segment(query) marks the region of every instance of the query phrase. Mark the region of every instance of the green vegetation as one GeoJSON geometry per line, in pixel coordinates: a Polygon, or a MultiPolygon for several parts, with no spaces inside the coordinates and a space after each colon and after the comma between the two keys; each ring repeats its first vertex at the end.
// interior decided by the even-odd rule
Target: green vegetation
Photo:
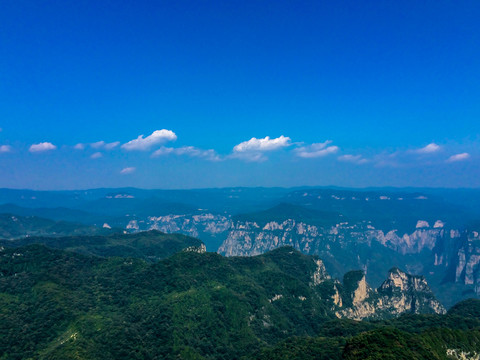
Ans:
{"type": "Polygon", "coordinates": [[[129,258],[102,258],[49,249],[40,245],[31,245],[26,247],[2,250],[0,260],[0,308],[3,313],[0,330],[0,359],[68,359],[72,358],[133,359],[174,358],[178,356],[189,358],[226,359],[236,358],[258,352],[264,347],[292,336],[314,336],[331,316],[309,284],[308,268],[313,266],[311,258],[289,249],[280,249],[265,256],[228,259],[213,253],[181,252],[168,259],[150,265],[142,260],[129,258]]]}
{"type": "Polygon", "coordinates": [[[387,321],[363,322],[337,319],[331,310],[328,291],[321,286],[312,286],[311,281],[316,265],[312,258],[287,247],[254,257],[226,258],[214,253],[179,252],[168,258],[152,263],[144,260],[148,245],[167,235],[156,232],[131,235],[113,235],[105,242],[128,241],[141,249],[142,258],[90,256],[94,249],[104,256],[100,245],[87,242],[88,255],[48,248],[38,244],[15,248],[5,248],[0,251],[0,359],[262,359],[446,359],[446,348],[479,353],[480,335],[479,301],[467,301],[456,306],[446,315],[410,315],[387,321]]]}
{"type": "Polygon", "coordinates": [[[60,236],[83,235],[104,235],[112,232],[111,230],[98,227],[63,221],[55,221],[34,216],[21,216],[3,213],[4,214],[0,214],[0,239],[14,239],[29,236],[60,236]]]}
{"type": "Polygon", "coordinates": [[[122,257],[132,257],[139,258],[150,261],[156,261],[172,255],[188,247],[198,247],[202,245],[201,241],[195,238],[179,234],[167,234],[154,230],[151,231],[128,234],[117,233],[106,236],[80,236],[58,237],[28,237],[12,241],[8,240],[0,241],[0,246],[11,247],[23,246],[33,244],[43,244],[49,247],[59,249],[63,249],[80,253],[98,256],[107,257],[117,256],[122,257]]]}

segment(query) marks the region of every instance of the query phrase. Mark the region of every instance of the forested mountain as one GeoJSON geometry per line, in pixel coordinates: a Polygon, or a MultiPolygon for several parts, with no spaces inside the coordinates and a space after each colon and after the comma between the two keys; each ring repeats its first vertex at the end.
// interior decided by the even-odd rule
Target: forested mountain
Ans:
{"type": "Polygon", "coordinates": [[[361,269],[365,272],[367,282],[377,289],[390,268],[398,267],[411,274],[425,276],[437,296],[447,308],[456,302],[471,297],[480,297],[480,209],[480,192],[475,189],[444,189],[386,188],[356,189],[303,187],[299,188],[237,188],[182,190],[147,190],[132,188],[81,190],[75,191],[39,191],[0,189],[0,211],[7,211],[18,219],[34,216],[60,221],[78,222],[75,226],[63,222],[13,228],[11,222],[2,228],[4,238],[31,236],[55,236],[100,234],[106,231],[135,233],[154,229],[167,233],[180,233],[200,239],[209,251],[216,251],[227,256],[248,256],[257,255],[284,246],[292,246],[304,253],[319,256],[332,276],[342,278],[348,271],[361,269]]]}
{"type": "Polygon", "coordinates": [[[137,258],[149,261],[156,261],[170,256],[186,248],[199,249],[199,251],[205,251],[205,245],[198,239],[180,234],[167,234],[154,230],[150,231],[131,234],[115,233],[105,236],[96,236],[92,235],[88,236],[52,237],[30,237],[14,240],[0,240],[0,246],[9,247],[17,247],[32,244],[42,244],[52,248],[68,250],[88,255],[92,255],[106,257],[116,256],[137,258]]]}
{"type": "MultiPolygon", "coordinates": [[[[446,359],[449,352],[478,352],[479,327],[478,302],[474,301],[458,305],[445,315],[435,314],[435,307],[430,307],[432,315],[414,315],[421,307],[405,309],[410,315],[396,319],[371,322],[339,319],[338,311],[358,306],[366,299],[359,289],[363,289],[362,278],[352,274],[349,281],[339,282],[328,275],[320,259],[302,254],[288,246],[259,256],[226,258],[214,253],[200,253],[197,247],[190,247],[164,260],[152,263],[130,257],[100,257],[50,249],[41,244],[15,248],[4,248],[0,253],[0,306],[2,317],[0,332],[0,355],[2,359],[220,359],[332,358],[363,359],[368,351],[370,358],[381,358],[388,352],[390,358],[423,358],[446,359]],[[390,345],[384,350],[376,347],[375,342],[390,345]]],[[[421,281],[410,278],[404,283],[389,275],[384,287],[383,301],[396,304],[396,296],[403,294],[418,296],[429,291],[421,281]],[[406,289],[407,284],[416,284],[417,289],[406,289]]],[[[392,273],[405,277],[398,270],[392,269],[392,273]]]]}
{"type": "Polygon", "coordinates": [[[4,214],[0,213],[0,239],[13,239],[31,236],[59,236],[82,235],[99,235],[112,233],[111,229],[107,228],[103,228],[77,223],[62,221],[56,221],[35,216],[23,216],[8,214],[4,214]]]}

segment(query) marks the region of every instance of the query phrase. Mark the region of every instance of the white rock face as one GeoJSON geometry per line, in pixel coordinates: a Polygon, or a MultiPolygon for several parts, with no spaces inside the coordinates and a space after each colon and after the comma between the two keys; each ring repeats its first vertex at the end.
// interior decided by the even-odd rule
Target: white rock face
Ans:
{"type": "Polygon", "coordinates": [[[352,295],[352,306],[341,309],[336,312],[336,316],[340,318],[348,318],[356,320],[361,320],[367,318],[372,319],[400,315],[404,313],[431,313],[442,314],[447,313],[445,309],[434,297],[424,277],[410,275],[403,272],[398,269],[392,269],[389,274],[387,280],[376,290],[371,290],[365,280],[365,276],[362,277],[352,295]]]}
{"type": "MultiPolygon", "coordinates": [[[[417,254],[426,250],[433,251],[431,265],[438,267],[438,271],[453,268],[455,282],[471,286],[480,296],[480,235],[474,231],[468,234],[468,243],[460,247],[456,246],[466,235],[458,230],[445,228],[445,223],[438,218],[431,227],[427,220],[418,220],[411,232],[401,233],[397,230],[383,231],[373,226],[370,221],[356,222],[340,222],[331,226],[318,226],[290,219],[281,222],[273,221],[262,224],[254,222],[233,222],[230,217],[208,213],[194,215],[183,215],[151,216],[145,220],[133,219],[125,227],[130,231],[135,231],[155,229],[167,233],[177,232],[196,237],[213,237],[223,242],[217,252],[227,256],[247,256],[258,255],[282,246],[291,246],[307,254],[329,254],[332,248],[347,247],[351,244],[365,244],[369,246],[375,242],[402,254],[417,254]]],[[[368,265],[358,258],[358,268],[368,265]]]]}
{"type": "Polygon", "coordinates": [[[457,257],[457,261],[455,271],[455,282],[462,283],[468,285],[473,285],[475,292],[480,296],[480,240],[478,237],[478,233],[472,232],[468,237],[463,247],[458,250],[457,257]]]}
{"type": "Polygon", "coordinates": [[[445,224],[440,220],[437,220],[434,225],[434,228],[443,228],[445,224]]]}
{"type": "Polygon", "coordinates": [[[480,360],[480,355],[475,352],[472,353],[463,351],[459,349],[447,349],[446,352],[447,356],[454,358],[452,359],[465,360],[480,360]]]}
{"type": "MultiPolygon", "coordinates": [[[[393,230],[386,232],[376,229],[370,223],[354,223],[342,222],[331,227],[320,227],[289,219],[280,223],[273,221],[268,223],[261,228],[256,223],[233,223],[226,239],[217,251],[222,254],[228,256],[249,256],[263,253],[281,246],[293,246],[306,254],[315,254],[328,243],[343,242],[353,242],[370,244],[374,241],[403,254],[413,254],[421,252],[425,249],[432,250],[440,239],[445,235],[443,227],[440,227],[438,221],[436,227],[430,228],[427,222],[422,220],[418,221],[416,230],[409,234],[399,234],[397,230],[393,230]]],[[[460,237],[460,232],[453,232],[450,237],[455,238],[460,237]]]]}
{"type": "Polygon", "coordinates": [[[137,220],[132,220],[127,224],[126,229],[131,230],[137,230],[137,231],[139,230],[139,226],[137,220]]]}
{"type": "Polygon", "coordinates": [[[334,286],[334,295],[332,296],[333,304],[340,308],[343,306],[343,302],[341,297],[340,292],[338,288],[338,283],[340,282],[336,282],[334,286]]]}
{"type": "Polygon", "coordinates": [[[312,286],[316,286],[320,284],[326,280],[330,279],[330,277],[327,272],[322,260],[319,259],[315,261],[317,268],[315,272],[313,273],[312,278],[312,286]]]}
{"type": "Polygon", "coordinates": [[[423,228],[429,228],[430,226],[428,222],[423,220],[419,220],[416,225],[417,230],[418,229],[423,228]]]}
{"type": "Polygon", "coordinates": [[[182,250],[185,252],[205,253],[206,253],[206,247],[203,243],[199,246],[191,246],[184,249],[182,250]]]}
{"type": "Polygon", "coordinates": [[[180,233],[195,237],[200,237],[200,235],[205,234],[212,236],[220,236],[227,233],[232,228],[232,223],[229,217],[207,213],[194,215],[178,215],[172,214],[164,216],[150,216],[145,221],[131,220],[126,228],[129,230],[139,231],[140,230],[158,230],[167,233],[180,233]]]}
{"type": "Polygon", "coordinates": [[[278,300],[282,298],[284,296],[281,294],[276,294],[275,296],[270,299],[269,300],[270,304],[271,303],[278,300]]]}
{"type": "Polygon", "coordinates": [[[368,296],[369,290],[370,290],[367,284],[365,274],[359,282],[358,281],[358,286],[356,290],[354,292],[352,301],[354,306],[359,306],[368,296]]]}

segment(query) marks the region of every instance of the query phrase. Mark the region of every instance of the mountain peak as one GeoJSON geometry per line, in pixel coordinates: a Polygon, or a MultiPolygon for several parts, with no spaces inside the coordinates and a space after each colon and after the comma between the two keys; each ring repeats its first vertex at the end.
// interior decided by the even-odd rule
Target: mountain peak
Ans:
{"type": "Polygon", "coordinates": [[[340,319],[344,317],[357,320],[386,318],[396,316],[405,313],[430,313],[443,314],[446,312],[444,307],[435,297],[433,293],[430,289],[424,277],[412,275],[404,272],[398,268],[392,268],[389,272],[387,278],[378,289],[372,290],[366,282],[364,271],[354,271],[347,273],[344,277],[344,288],[343,295],[346,301],[344,301],[345,307],[340,309],[336,314],[340,319]]]}

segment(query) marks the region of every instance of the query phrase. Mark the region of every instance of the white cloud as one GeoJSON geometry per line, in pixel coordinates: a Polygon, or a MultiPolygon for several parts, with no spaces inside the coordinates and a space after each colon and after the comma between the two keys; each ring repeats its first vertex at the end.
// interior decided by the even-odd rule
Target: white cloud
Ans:
{"type": "Polygon", "coordinates": [[[233,149],[233,153],[228,157],[232,158],[236,158],[252,162],[259,162],[267,160],[267,157],[263,153],[282,149],[286,147],[291,146],[291,139],[282,135],[280,137],[272,139],[268,136],[264,138],[258,139],[254,137],[237,145],[233,149]]]}
{"type": "Polygon", "coordinates": [[[103,148],[106,150],[110,150],[118,146],[121,143],[118,141],[110,143],[106,143],[105,141],[97,141],[99,142],[91,143],[90,146],[95,149],[99,149],[103,148]]]}
{"type": "Polygon", "coordinates": [[[103,141],[97,141],[99,142],[91,143],[90,145],[92,148],[97,149],[102,148],[105,144],[105,142],[103,141]]]}
{"type": "Polygon", "coordinates": [[[134,167],[127,167],[123,169],[119,172],[124,175],[130,174],[134,172],[135,172],[136,168],[134,167]]]}
{"type": "Polygon", "coordinates": [[[83,150],[85,149],[85,145],[81,143],[79,143],[75,145],[74,148],[74,149],[79,150],[83,150]]]}
{"type": "Polygon", "coordinates": [[[259,152],[248,152],[240,153],[242,152],[238,153],[232,153],[229,157],[229,158],[240,159],[249,162],[262,162],[268,160],[268,159],[263,153],[259,152]]]}
{"type": "Polygon", "coordinates": [[[460,153],[451,156],[445,161],[450,162],[456,162],[466,160],[471,157],[469,153],[460,153]]]}
{"type": "Polygon", "coordinates": [[[364,158],[360,155],[353,155],[347,154],[338,157],[338,160],[344,162],[350,162],[356,164],[364,164],[368,162],[368,160],[364,158]]]}
{"type": "Polygon", "coordinates": [[[7,153],[12,151],[12,147],[8,145],[0,145],[0,153],[7,153]]]}
{"type": "Polygon", "coordinates": [[[155,151],[152,155],[152,157],[156,157],[168,155],[176,152],[174,148],[162,146],[161,148],[155,151]]]}
{"type": "Polygon", "coordinates": [[[277,150],[281,148],[287,147],[291,145],[291,139],[282,135],[280,137],[272,139],[268,136],[262,139],[258,139],[254,137],[237,145],[232,150],[237,153],[244,152],[261,152],[277,150]]]}
{"type": "Polygon", "coordinates": [[[157,145],[170,141],[175,141],[177,138],[176,134],[170,130],[163,129],[161,130],[156,130],[150,135],[146,137],[143,135],[138,136],[138,138],[130,141],[122,145],[121,147],[126,150],[133,150],[146,151],[157,145]]]}
{"type": "Polygon", "coordinates": [[[163,146],[152,154],[152,157],[166,156],[172,154],[181,156],[182,155],[193,157],[202,158],[206,160],[213,161],[220,161],[221,159],[219,155],[212,149],[205,150],[201,149],[191,146],[186,146],[178,148],[165,147],[163,146]]]}
{"type": "Polygon", "coordinates": [[[415,152],[419,153],[420,154],[429,154],[437,152],[441,149],[441,146],[438,145],[434,143],[430,143],[424,147],[416,150],[415,152]]]}
{"type": "Polygon", "coordinates": [[[97,159],[102,157],[104,155],[100,152],[96,152],[90,156],[93,159],[97,159]]]}
{"type": "Polygon", "coordinates": [[[314,158],[323,157],[338,152],[339,148],[338,146],[328,146],[332,141],[328,140],[323,143],[315,143],[308,146],[299,147],[295,151],[298,156],[304,158],[314,158]]]}
{"type": "Polygon", "coordinates": [[[106,150],[110,150],[118,146],[119,144],[120,146],[120,142],[119,141],[115,141],[117,142],[107,143],[105,144],[104,147],[106,150]]]}
{"type": "Polygon", "coordinates": [[[42,143],[34,144],[30,146],[29,151],[33,153],[38,152],[43,152],[57,149],[57,147],[51,143],[49,142],[44,142],[42,143]]]}

